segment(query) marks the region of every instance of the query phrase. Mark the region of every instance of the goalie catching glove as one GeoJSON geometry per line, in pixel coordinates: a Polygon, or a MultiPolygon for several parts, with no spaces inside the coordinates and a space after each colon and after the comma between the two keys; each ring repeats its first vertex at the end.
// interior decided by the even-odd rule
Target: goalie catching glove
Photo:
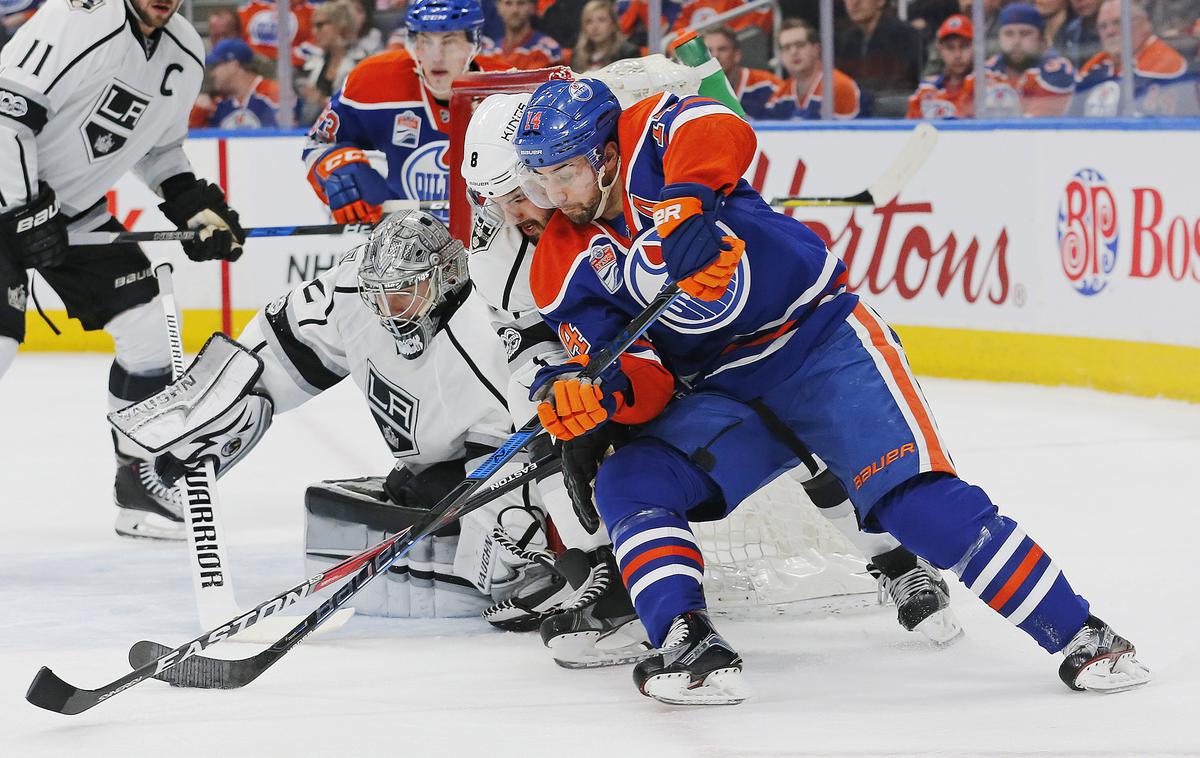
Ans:
{"type": "Polygon", "coordinates": [[[718,223],[725,196],[699,183],[682,182],[665,186],[660,193],[660,201],[654,206],[653,217],[657,232],[662,240],[662,257],[671,278],[678,282],[680,289],[696,299],[711,301],[719,300],[726,292],[745,250],[745,243],[718,223]]]}
{"type": "Polygon", "coordinates": [[[267,395],[252,391],[263,370],[262,359],[225,335],[218,333],[210,338],[192,364],[176,381],[151,397],[108,415],[110,423],[121,433],[156,456],[156,470],[167,484],[173,484],[187,469],[199,465],[204,458],[213,458],[218,476],[222,475],[255,446],[271,423],[274,405],[267,395]]]}
{"type": "Polygon", "coordinates": [[[240,225],[238,214],[228,206],[224,192],[216,185],[186,173],[170,177],[162,183],[161,190],[164,201],[158,207],[166,217],[180,229],[199,230],[198,239],[180,242],[185,252],[192,261],[221,260],[235,261],[241,256],[246,234],[240,225]]]}

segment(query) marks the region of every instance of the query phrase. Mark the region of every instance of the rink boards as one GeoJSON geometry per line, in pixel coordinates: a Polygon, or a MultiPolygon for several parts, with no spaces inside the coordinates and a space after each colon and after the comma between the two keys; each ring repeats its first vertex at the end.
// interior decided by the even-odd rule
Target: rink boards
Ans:
{"type": "MultiPolygon", "coordinates": [[[[847,264],[851,285],[897,326],[919,374],[1091,386],[1114,391],[1200,400],[1200,204],[1194,178],[1200,174],[1199,120],[1152,122],[1098,122],[1054,121],[945,124],[929,162],[895,201],[881,208],[803,209],[797,212],[847,264]]],[[[333,265],[339,254],[363,238],[346,236],[256,240],[234,266],[189,263],[172,242],[145,246],[151,258],[168,257],[179,265],[176,278],[189,348],[196,349],[211,331],[227,323],[236,331],[256,310],[287,289],[333,265]]],[[[909,123],[871,122],[851,125],[760,126],[760,154],[745,176],[767,196],[853,194],[870,182],[905,141],[909,123]]],[[[186,147],[197,172],[223,183],[245,226],[325,223],[329,216],[308,185],[299,157],[302,137],[286,133],[213,133],[193,135],[186,147]]],[[[104,334],[85,334],[66,317],[49,287],[40,285],[38,298],[65,334],[57,339],[30,308],[28,350],[110,350],[112,344],[104,334]]],[[[109,198],[115,215],[133,229],[168,229],[151,193],[128,176],[109,198]]]]}

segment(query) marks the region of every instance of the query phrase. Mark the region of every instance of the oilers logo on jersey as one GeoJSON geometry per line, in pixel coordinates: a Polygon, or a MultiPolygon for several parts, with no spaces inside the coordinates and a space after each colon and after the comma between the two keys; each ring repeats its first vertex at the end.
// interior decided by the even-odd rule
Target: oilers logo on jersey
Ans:
{"type": "Polygon", "coordinates": [[[378,371],[372,362],[368,360],[367,369],[366,396],[370,410],[385,440],[395,457],[413,456],[419,453],[414,433],[419,405],[418,401],[402,388],[390,381],[378,371]]]}
{"type": "MultiPolygon", "coordinates": [[[[750,256],[743,256],[726,293],[718,301],[700,301],[684,294],[659,320],[678,333],[703,333],[717,330],[736,319],[745,306],[750,283],[750,256]]],[[[641,306],[645,307],[660,293],[667,280],[667,270],[662,258],[660,237],[655,229],[651,228],[634,241],[625,263],[629,291],[641,306]]],[[[724,224],[719,224],[726,233],[733,234],[724,224]]]]}
{"type": "Polygon", "coordinates": [[[448,164],[446,159],[449,144],[446,140],[429,143],[414,151],[405,161],[402,172],[402,182],[406,197],[421,200],[443,200],[448,198],[448,164]]]}

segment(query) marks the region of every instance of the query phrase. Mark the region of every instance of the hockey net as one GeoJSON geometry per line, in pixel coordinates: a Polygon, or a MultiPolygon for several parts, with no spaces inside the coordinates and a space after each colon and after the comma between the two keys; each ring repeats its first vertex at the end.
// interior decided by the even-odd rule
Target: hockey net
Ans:
{"type": "MultiPolygon", "coordinates": [[[[785,473],[755,494],[723,520],[692,525],[705,557],[705,594],[713,609],[742,613],[751,608],[776,612],[825,612],[867,604],[876,591],[875,582],[865,570],[865,563],[852,544],[812,505],[801,485],[785,473]]],[[[454,236],[469,245],[472,205],[467,201],[466,186],[459,172],[463,157],[465,132],[473,109],[490,94],[531,92],[550,78],[573,78],[569,69],[561,68],[466,75],[454,83],[450,103],[450,227],[454,236]]],[[[655,94],[654,84],[665,79],[660,69],[648,75],[644,67],[625,62],[616,81],[604,79],[623,102],[655,94]]],[[[669,82],[665,88],[676,90],[669,82]]]]}

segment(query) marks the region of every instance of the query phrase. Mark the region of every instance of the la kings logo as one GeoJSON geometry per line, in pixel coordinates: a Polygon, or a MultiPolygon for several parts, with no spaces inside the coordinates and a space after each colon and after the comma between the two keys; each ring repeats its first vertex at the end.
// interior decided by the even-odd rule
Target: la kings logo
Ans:
{"type": "Polygon", "coordinates": [[[415,433],[419,403],[417,399],[398,386],[389,381],[377,371],[372,362],[368,361],[366,395],[371,412],[394,456],[400,457],[414,455],[420,452],[415,439],[415,433]]]}
{"type": "Polygon", "coordinates": [[[123,148],[138,123],[148,108],[151,98],[122,82],[114,80],[103,93],[92,112],[81,127],[90,163],[95,162],[111,155],[123,148]]]}
{"type": "Polygon", "coordinates": [[[10,307],[23,313],[26,308],[27,296],[27,292],[25,284],[18,284],[17,286],[7,288],[7,302],[10,307]]]}

